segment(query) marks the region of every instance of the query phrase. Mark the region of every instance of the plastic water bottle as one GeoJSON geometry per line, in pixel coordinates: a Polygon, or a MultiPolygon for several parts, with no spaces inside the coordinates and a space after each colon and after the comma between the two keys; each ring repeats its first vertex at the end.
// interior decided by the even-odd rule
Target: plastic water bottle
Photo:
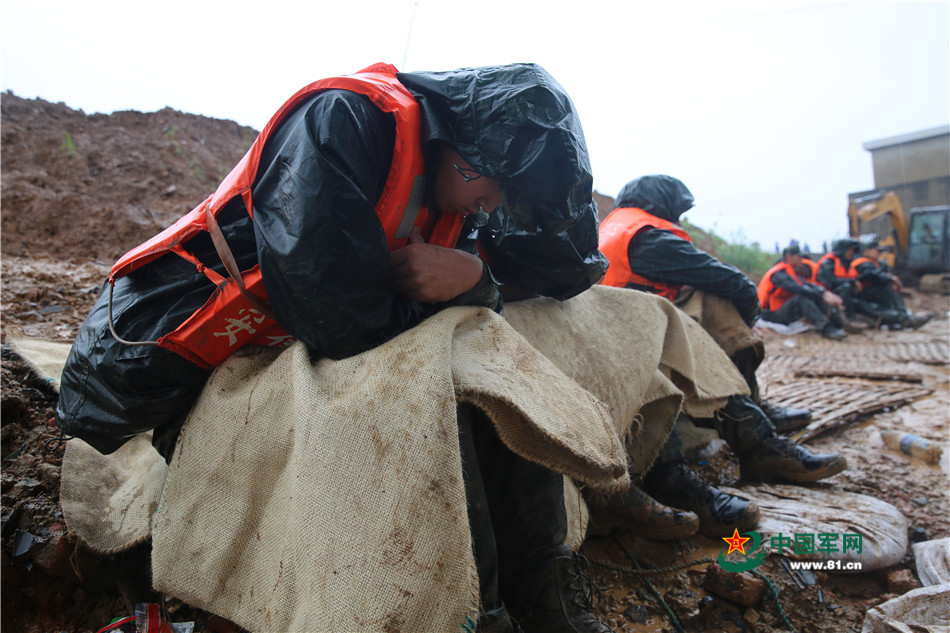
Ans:
{"type": "Polygon", "coordinates": [[[894,449],[915,457],[932,464],[937,463],[941,458],[943,451],[942,447],[930,441],[912,434],[889,430],[882,430],[881,435],[883,440],[886,445],[894,449]]]}

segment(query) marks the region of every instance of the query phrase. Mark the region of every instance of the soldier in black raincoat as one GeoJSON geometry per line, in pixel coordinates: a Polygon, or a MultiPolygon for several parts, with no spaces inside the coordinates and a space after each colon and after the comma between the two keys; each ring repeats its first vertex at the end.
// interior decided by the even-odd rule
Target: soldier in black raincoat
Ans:
{"type": "MultiPolygon", "coordinates": [[[[592,286],[603,274],[607,263],[597,249],[596,208],[592,201],[590,165],[581,126],[568,95],[546,71],[532,63],[441,72],[399,73],[395,76],[421,106],[423,146],[427,167],[429,208],[467,216],[455,249],[428,244],[415,231],[405,248],[390,252],[374,207],[390,171],[396,141],[393,118],[364,96],[344,89],[323,90],[294,109],[266,141],[253,184],[253,220],[237,197],[216,218],[241,271],[259,262],[272,311],[282,329],[308,346],[313,357],[344,358],[375,347],[449,305],[477,305],[502,310],[504,298],[544,295],[564,300],[592,286]]],[[[154,429],[154,446],[168,458],[181,425],[210,372],[160,347],[123,345],[110,333],[109,312],[123,341],[153,341],[180,324],[209,298],[211,290],[204,276],[179,257],[164,256],[116,281],[111,301],[106,287],[78,336],[64,371],[56,419],[64,432],[81,437],[103,452],[112,452],[134,434],[154,429]]],[[[481,411],[460,409],[460,436],[471,525],[483,603],[479,630],[515,631],[510,612],[527,631],[609,631],[579,590],[577,557],[563,544],[566,532],[561,475],[517,457],[499,441],[490,424],[471,422],[481,411]]],[[[200,260],[225,275],[209,237],[203,233],[184,246],[200,260]]]]}
{"type": "Polygon", "coordinates": [[[923,325],[933,317],[932,313],[917,315],[908,310],[901,295],[903,285],[899,277],[890,271],[889,266],[881,259],[882,249],[877,240],[872,240],[864,246],[863,255],[854,259],[850,264],[856,273],[860,288],[853,298],[856,312],[871,318],[878,327],[885,325],[898,328],[915,329],[923,325]]]}
{"type": "MultiPolygon", "coordinates": [[[[689,299],[702,305],[700,323],[726,352],[746,380],[752,396],[734,395],[716,416],[714,425],[740,459],[742,478],[753,481],[812,482],[838,473],[846,467],[845,459],[838,454],[818,455],[776,433],[776,424],[810,416],[810,411],[774,406],[760,399],[755,370],[764,357],[764,343],[751,329],[761,312],[756,286],[742,271],[698,249],[680,225],[680,216],[694,206],[694,197],[682,181],[667,175],[646,175],[628,182],[618,194],[613,212],[600,225],[600,247],[611,263],[603,284],[657,293],[684,307],[689,299]],[[707,305],[701,293],[724,299],[707,305]],[[706,315],[711,305],[718,315],[706,315]]],[[[754,502],[726,493],[689,468],[678,433],[674,431],[651,470],[644,477],[645,491],[652,497],[672,507],[698,514],[700,531],[713,536],[724,536],[754,528],[760,513],[754,502]]],[[[668,535],[685,522],[672,512],[653,512],[647,518],[655,523],[662,521],[668,535]]],[[[649,498],[641,500],[641,506],[651,503],[649,498]]]]}

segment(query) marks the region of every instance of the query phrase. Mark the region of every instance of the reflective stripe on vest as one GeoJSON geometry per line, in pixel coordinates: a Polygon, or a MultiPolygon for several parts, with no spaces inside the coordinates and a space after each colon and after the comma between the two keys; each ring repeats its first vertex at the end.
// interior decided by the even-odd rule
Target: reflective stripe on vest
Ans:
{"type": "Polygon", "coordinates": [[[217,216],[232,199],[240,196],[253,220],[252,188],[263,148],[272,133],[298,105],[323,90],[345,89],[368,97],[377,108],[394,116],[396,127],[396,138],[390,171],[375,211],[384,229],[390,251],[405,246],[412,227],[419,226],[427,242],[453,248],[457,241],[465,218],[460,214],[443,214],[435,219],[421,203],[425,190],[425,159],[422,151],[421,120],[419,106],[407,89],[397,81],[395,66],[376,64],[354,74],[319,80],[303,88],[285,102],[269,121],[244,157],[222,182],[214,193],[169,228],[127,253],[113,265],[109,278],[110,283],[167,254],[173,253],[193,263],[216,287],[208,301],[174,331],[159,338],[157,344],[204,368],[213,368],[245,344],[285,346],[294,341],[268,313],[266,291],[258,265],[240,273],[245,289],[244,294],[233,277],[224,277],[204,265],[182,247],[189,239],[209,229],[208,215],[217,216]]]}
{"type": "Polygon", "coordinates": [[[641,230],[655,228],[669,231],[681,238],[691,242],[690,236],[680,227],[673,223],[655,216],[641,209],[629,207],[621,207],[614,210],[604,219],[599,228],[599,249],[609,260],[609,268],[600,284],[617,287],[624,287],[631,283],[647,288],[654,293],[674,301],[682,286],[658,282],[634,273],[631,269],[628,249],[630,242],[641,230]]]}
{"type": "Polygon", "coordinates": [[[760,305],[763,311],[774,312],[783,306],[794,294],[786,289],[776,286],[772,281],[772,275],[779,271],[783,270],[799,283],[801,282],[793,266],[784,262],[779,262],[772,267],[764,274],[759,283],[757,289],[758,297],[760,305]]]}

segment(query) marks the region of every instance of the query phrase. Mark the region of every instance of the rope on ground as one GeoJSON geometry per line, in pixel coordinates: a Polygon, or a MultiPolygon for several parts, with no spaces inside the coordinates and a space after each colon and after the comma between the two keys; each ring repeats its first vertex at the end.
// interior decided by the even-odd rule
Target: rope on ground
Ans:
{"type": "Polygon", "coordinates": [[[778,590],[774,583],[761,571],[757,569],[755,569],[751,572],[764,580],[772,595],[784,625],[793,633],[797,633],[796,629],[788,618],[783,608],[781,601],[779,597],[778,590]]]}
{"type": "Polygon", "coordinates": [[[635,557],[628,547],[615,537],[610,537],[625,553],[636,569],[631,571],[641,577],[648,590],[667,613],[675,629],[680,633],[686,633],[685,629],[672,609],[667,603],[660,593],[655,589],[650,581],[646,572],[651,570],[643,570],[635,557]]]}
{"type": "MultiPolygon", "coordinates": [[[[650,569],[643,569],[633,555],[629,548],[615,537],[611,536],[610,539],[622,549],[635,568],[607,563],[591,559],[591,562],[603,568],[640,577],[654,596],[670,617],[676,629],[681,633],[685,631],[675,614],[649,580],[648,576],[667,574],[700,564],[709,563],[717,563],[716,559],[708,557],[696,559],[670,566],[650,569]]],[[[786,628],[793,633],[798,632],[787,616],[780,599],[778,589],[772,581],[761,570],[750,570],[765,582],[772,596],[782,621],[786,628]]]]}

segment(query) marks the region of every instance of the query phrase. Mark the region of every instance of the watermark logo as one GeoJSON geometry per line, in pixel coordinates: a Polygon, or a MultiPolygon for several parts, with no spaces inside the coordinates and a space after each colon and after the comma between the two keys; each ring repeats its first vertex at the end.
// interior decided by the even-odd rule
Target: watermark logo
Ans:
{"type": "Polygon", "coordinates": [[[726,571],[739,572],[747,571],[759,566],[764,562],[767,552],[764,547],[756,554],[762,543],[762,536],[759,532],[753,531],[745,533],[746,536],[740,536],[736,528],[732,537],[722,537],[727,544],[719,553],[718,561],[720,566],[726,571]],[[729,561],[724,557],[735,552],[745,557],[743,561],[729,561]],[[753,541],[748,546],[750,552],[746,553],[746,542],[753,541]]]}
{"type": "MultiPolygon", "coordinates": [[[[761,565],[772,547],[780,556],[784,550],[797,554],[833,554],[838,552],[845,553],[853,551],[859,554],[863,552],[863,538],[861,534],[810,533],[798,533],[788,536],[779,533],[771,538],[765,543],[762,534],[756,531],[745,532],[741,536],[736,528],[732,537],[722,537],[726,544],[719,553],[718,562],[724,570],[734,572],[748,571],[761,565]],[[841,546],[839,550],[839,539],[841,546]]],[[[812,561],[798,563],[805,569],[848,570],[861,569],[861,562],[842,563],[839,559],[838,560],[812,561]]]]}

